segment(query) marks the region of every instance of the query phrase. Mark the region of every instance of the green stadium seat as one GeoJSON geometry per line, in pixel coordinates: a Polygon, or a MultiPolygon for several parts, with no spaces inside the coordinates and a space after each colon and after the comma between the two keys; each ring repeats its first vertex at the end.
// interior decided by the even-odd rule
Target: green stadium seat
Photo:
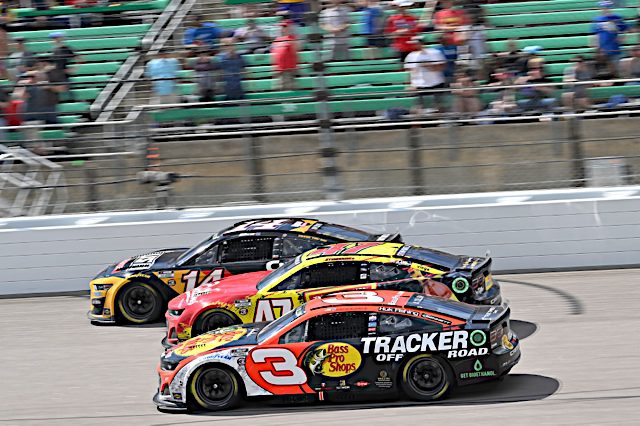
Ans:
{"type": "Polygon", "coordinates": [[[589,89],[589,95],[592,99],[601,101],[609,99],[611,96],[615,95],[622,94],[628,97],[640,97],[640,85],[629,85],[627,86],[594,87],[589,89]]]}
{"type": "MultiPolygon", "coordinates": [[[[597,10],[572,11],[562,12],[539,13],[506,15],[496,15],[487,17],[488,23],[493,26],[520,26],[531,25],[554,24],[572,23],[579,22],[589,22],[599,15],[601,11],[597,10]]],[[[626,19],[631,19],[637,17],[637,11],[632,8],[627,8],[623,9],[615,9],[615,12],[626,19]]]]}
{"type": "Polygon", "coordinates": [[[61,103],[57,106],[57,110],[59,114],[80,114],[89,112],[89,103],[85,102],[65,102],[61,103]]]}
{"type": "MultiPolygon", "coordinates": [[[[122,48],[124,47],[133,48],[139,45],[141,38],[139,37],[130,36],[128,37],[120,37],[97,39],[79,39],[65,41],[72,49],[79,51],[82,50],[96,50],[122,48]]],[[[35,53],[40,53],[51,52],[54,47],[52,41],[38,41],[36,42],[30,42],[26,43],[27,49],[35,53]]]]}
{"type": "Polygon", "coordinates": [[[85,63],[77,64],[73,65],[72,75],[91,75],[107,73],[114,73],[118,70],[121,65],[121,62],[104,62],[100,63],[85,63]]]}
{"type": "MultiPolygon", "coordinates": [[[[590,9],[598,9],[598,0],[547,0],[545,1],[527,1],[508,3],[501,3],[487,4],[482,6],[485,15],[512,14],[524,13],[547,12],[573,10],[590,9]]],[[[640,5],[640,0],[627,0],[624,7],[636,7],[640,5]]]]}
{"type": "MultiPolygon", "coordinates": [[[[150,24],[137,24],[135,25],[110,26],[82,28],[65,29],[64,33],[67,40],[97,37],[130,36],[136,34],[143,34],[147,32],[151,26],[150,24]]],[[[28,31],[14,32],[10,33],[12,39],[21,37],[28,41],[44,40],[48,40],[51,30],[40,30],[36,31],[28,31]]]]}
{"type": "Polygon", "coordinates": [[[45,16],[65,15],[83,13],[115,13],[131,11],[163,10],[170,0],[153,0],[151,1],[132,1],[120,3],[114,3],[110,5],[85,8],[76,8],[72,6],[55,6],[45,10],[37,10],[34,8],[28,8],[12,9],[11,12],[18,18],[45,16]]]}

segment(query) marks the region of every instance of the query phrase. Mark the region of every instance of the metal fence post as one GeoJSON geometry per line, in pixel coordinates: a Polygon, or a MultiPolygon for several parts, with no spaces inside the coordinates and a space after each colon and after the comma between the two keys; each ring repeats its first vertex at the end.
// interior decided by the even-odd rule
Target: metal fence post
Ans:
{"type": "Polygon", "coordinates": [[[581,142],[580,121],[574,117],[570,117],[568,120],[568,136],[571,153],[572,173],[572,178],[576,187],[586,187],[584,159],[584,154],[581,142]]]}
{"type": "Polygon", "coordinates": [[[420,146],[421,139],[420,128],[419,126],[412,126],[407,130],[408,158],[410,173],[410,183],[412,187],[412,195],[424,195],[424,183],[422,162],[420,146]]]}
{"type": "Polygon", "coordinates": [[[244,138],[247,156],[247,163],[251,186],[252,196],[255,201],[260,202],[266,201],[264,179],[264,174],[261,155],[261,141],[259,137],[256,137],[251,134],[247,134],[244,138]]]}

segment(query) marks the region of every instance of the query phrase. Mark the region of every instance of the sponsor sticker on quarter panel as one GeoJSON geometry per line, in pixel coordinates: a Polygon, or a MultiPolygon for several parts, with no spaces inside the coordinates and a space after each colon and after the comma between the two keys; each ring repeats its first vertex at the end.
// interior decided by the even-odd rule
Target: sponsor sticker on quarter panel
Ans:
{"type": "Polygon", "coordinates": [[[220,329],[214,334],[209,334],[209,333],[198,336],[188,341],[174,349],[174,353],[181,356],[190,356],[205,352],[216,348],[228,343],[239,339],[247,333],[247,329],[239,327],[230,327],[226,328],[220,329]]]}

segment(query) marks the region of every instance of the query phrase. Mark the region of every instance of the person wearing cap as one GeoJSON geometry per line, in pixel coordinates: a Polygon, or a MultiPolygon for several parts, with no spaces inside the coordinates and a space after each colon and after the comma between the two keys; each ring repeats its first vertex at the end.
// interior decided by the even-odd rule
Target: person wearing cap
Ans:
{"type": "Polygon", "coordinates": [[[446,59],[442,53],[438,49],[427,47],[423,44],[423,37],[417,36],[410,41],[414,50],[405,57],[404,67],[410,74],[410,87],[418,92],[420,103],[420,108],[424,108],[426,98],[435,97],[435,102],[437,109],[441,109],[444,92],[441,91],[446,88],[446,83],[444,74],[444,70],[446,66],[446,59]]]}
{"type": "Polygon", "coordinates": [[[443,32],[447,44],[460,46],[466,42],[466,31],[467,27],[471,22],[464,10],[460,8],[454,7],[454,2],[451,0],[444,0],[440,2],[442,9],[438,11],[434,14],[435,30],[443,32]]]}
{"type": "Polygon", "coordinates": [[[205,22],[203,17],[199,15],[195,15],[190,26],[185,29],[183,39],[183,44],[188,47],[196,47],[200,46],[216,48],[218,39],[219,39],[228,35],[226,31],[220,28],[213,22],[205,22]]]}
{"type": "Polygon", "coordinates": [[[342,4],[343,0],[331,0],[331,4],[320,13],[320,25],[326,34],[325,38],[328,42],[331,53],[330,59],[334,61],[344,61],[349,59],[350,23],[350,8],[342,4]]]}
{"type": "Polygon", "coordinates": [[[293,22],[286,20],[281,23],[281,35],[274,40],[271,49],[271,55],[273,68],[279,80],[279,90],[294,90],[295,86],[295,81],[298,69],[298,51],[296,38],[293,32],[293,22]]]}
{"type": "Polygon", "coordinates": [[[411,42],[413,37],[420,32],[421,28],[416,18],[409,13],[409,9],[413,4],[413,0],[400,0],[394,4],[399,8],[399,13],[393,15],[388,18],[385,28],[385,32],[393,39],[392,44],[393,49],[397,51],[400,57],[401,61],[405,62],[406,57],[415,49],[415,43],[411,42]]]}
{"type": "Polygon", "coordinates": [[[601,14],[593,19],[591,31],[594,36],[594,46],[601,50],[607,56],[613,75],[617,74],[617,68],[622,53],[621,46],[621,35],[629,28],[622,17],[611,10],[614,5],[612,1],[606,0],[598,2],[601,9],[601,14]]]}
{"type": "Polygon", "coordinates": [[[176,93],[177,82],[178,74],[181,69],[180,63],[177,59],[171,56],[168,50],[163,49],[159,51],[158,56],[147,63],[145,71],[145,76],[152,81],[153,89],[153,95],[150,100],[151,104],[170,104],[177,103],[179,99],[176,93]]]}

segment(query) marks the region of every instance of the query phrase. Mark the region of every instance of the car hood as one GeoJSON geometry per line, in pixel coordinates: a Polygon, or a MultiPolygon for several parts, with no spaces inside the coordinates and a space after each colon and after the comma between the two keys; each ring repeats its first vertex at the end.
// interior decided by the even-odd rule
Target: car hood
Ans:
{"type": "Polygon", "coordinates": [[[177,296],[169,302],[168,309],[173,310],[181,310],[195,304],[206,305],[212,304],[217,302],[224,303],[232,303],[238,300],[254,295],[257,291],[256,287],[258,282],[273,271],[259,271],[254,272],[230,276],[217,281],[201,286],[177,296]]]}
{"type": "Polygon", "coordinates": [[[126,259],[118,263],[111,265],[101,272],[96,278],[105,277],[113,275],[120,275],[133,272],[151,271],[156,270],[169,269],[175,267],[177,259],[188,249],[186,248],[168,249],[158,250],[150,253],[139,255],[126,259]]]}
{"type": "Polygon", "coordinates": [[[267,325],[267,322],[238,325],[217,329],[190,339],[179,344],[169,349],[162,355],[161,360],[172,362],[178,362],[183,359],[190,357],[200,355],[215,350],[220,350],[235,347],[251,345],[257,345],[257,338],[259,331],[267,325]]]}

